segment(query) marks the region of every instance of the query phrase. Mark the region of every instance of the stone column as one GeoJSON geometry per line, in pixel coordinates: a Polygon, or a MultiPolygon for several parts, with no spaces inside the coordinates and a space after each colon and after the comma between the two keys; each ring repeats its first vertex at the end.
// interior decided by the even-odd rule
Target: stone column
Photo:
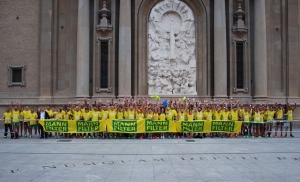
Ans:
{"type": "Polygon", "coordinates": [[[215,0],[214,3],[214,97],[221,98],[223,98],[227,97],[227,66],[226,35],[226,22],[225,1],[223,0],[215,0]]]}
{"type": "Polygon", "coordinates": [[[265,0],[255,0],[254,3],[254,99],[262,99],[267,98],[267,48],[266,43],[267,45],[266,38],[266,23],[265,4],[265,0]]]}
{"type": "Polygon", "coordinates": [[[119,32],[119,52],[118,79],[118,93],[120,97],[132,95],[131,94],[131,1],[129,0],[120,0],[120,5],[119,32]]]}
{"type": "Polygon", "coordinates": [[[79,0],[78,3],[78,23],[77,28],[78,26],[77,33],[77,57],[76,88],[76,97],[79,98],[85,97],[89,97],[89,47],[90,49],[89,42],[89,0],[79,0]]]}

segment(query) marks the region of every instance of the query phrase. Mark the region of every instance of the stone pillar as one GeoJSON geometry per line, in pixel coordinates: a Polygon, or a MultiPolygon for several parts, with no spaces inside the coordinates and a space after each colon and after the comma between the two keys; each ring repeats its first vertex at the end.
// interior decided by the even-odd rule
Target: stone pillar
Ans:
{"type": "Polygon", "coordinates": [[[263,99],[267,98],[267,57],[266,26],[266,21],[265,4],[265,0],[255,0],[254,3],[254,99],[263,99]]]}
{"type": "Polygon", "coordinates": [[[225,1],[223,0],[215,0],[214,3],[214,97],[219,98],[227,98],[227,56],[226,45],[226,22],[225,1]]]}
{"type": "Polygon", "coordinates": [[[118,93],[120,97],[132,95],[131,94],[131,1],[129,0],[120,0],[120,8],[119,29],[119,62],[118,69],[119,73],[118,78],[118,93]]]}
{"type": "Polygon", "coordinates": [[[78,3],[78,23],[77,28],[78,26],[77,33],[77,57],[76,88],[76,97],[78,98],[89,97],[89,47],[90,49],[89,42],[89,10],[89,0],[79,0],[78,3]]]}

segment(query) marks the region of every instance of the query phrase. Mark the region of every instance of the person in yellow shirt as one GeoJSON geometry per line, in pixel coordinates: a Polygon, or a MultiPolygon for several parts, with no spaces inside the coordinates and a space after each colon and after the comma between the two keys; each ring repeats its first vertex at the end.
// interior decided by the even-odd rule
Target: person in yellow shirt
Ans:
{"type": "Polygon", "coordinates": [[[292,134],[292,129],[293,125],[292,120],[293,122],[293,113],[295,110],[297,106],[296,102],[294,102],[294,106],[291,106],[289,102],[287,105],[287,112],[286,114],[287,118],[287,122],[285,124],[285,128],[286,134],[285,132],[285,137],[287,137],[287,131],[289,126],[290,128],[290,137],[295,137],[292,134]]]}
{"type": "MultiPolygon", "coordinates": [[[[75,122],[78,121],[82,119],[82,113],[77,105],[74,110],[71,110],[73,118],[72,118],[75,122]]],[[[82,134],[77,135],[80,137],[78,138],[82,138],[82,134]]],[[[73,134],[73,138],[76,138],[76,134],[73,134]]]]}
{"type": "Polygon", "coordinates": [[[26,105],[25,108],[21,113],[22,117],[23,115],[24,130],[24,137],[27,137],[27,131],[29,134],[29,123],[28,123],[30,119],[31,110],[30,112],[28,105],[26,105]]]}
{"type": "MultiPolygon", "coordinates": [[[[238,121],[239,119],[239,109],[238,111],[237,106],[233,106],[233,107],[230,111],[230,120],[233,121],[238,121]]],[[[235,137],[238,138],[239,134],[237,133],[236,132],[235,137]]]]}
{"type": "MultiPolygon", "coordinates": [[[[165,121],[166,119],[166,115],[165,108],[163,107],[161,107],[159,114],[159,120],[161,121],[165,121]]],[[[159,138],[164,139],[165,138],[164,133],[161,133],[161,137],[159,138]]]]}
{"type": "MultiPolygon", "coordinates": [[[[98,107],[96,105],[93,110],[92,112],[91,110],[92,118],[91,120],[94,121],[99,121],[101,118],[101,112],[100,112],[98,107]]],[[[95,133],[97,134],[98,139],[100,139],[101,135],[100,136],[100,132],[95,133]]]]}
{"type": "Polygon", "coordinates": [[[283,124],[282,120],[284,120],[284,112],[285,112],[281,104],[278,104],[278,106],[276,101],[275,106],[275,116],[276,124],[274,137],[278,137],[277,136],[278,127],[280,126],[281,135],[279,136],[283,137],[283,124]]]}
{"type": "Polygon", "coordinates": [[[50,109],[52,108],[48,105],[45,111],[47,112],[51,120],[52,119],[54,118],[54,113],[53,113],[55,110],[53,106],[53,109],[50,109]]]}
{"type": "MultiPolygon", "coordinates": [[[[187,121],[189,121],[193,122],[194,120],[194,115],[193,110],[191,107],[188,111],[187,116],[187,121]]],[[[189,132],[187,133],[188,137],[188,138],[192,138],[193,137],[193,133],[189,132]]]]}
{"type": "Polygon", "coordinates": [[[36,112],[35,113],[33,108],[31,108],[31,111],[29,116],[30,122],[29,128],[30,127],[29,133],[30,133],[29,137],[32,137],[32,130],[34,127],[35,133],[35,138],[37,138],[37,120],[38,116],[36,112]]]}
{"type": "Polygon", "coordinates": [[[14,139],[18,139],[19,138],[18,134],[19,136],[19,131],[20,119],[21,113],[20,109],[21,109],[20,105],[17,105],[13,107],[15,108],[11,111],[12,115],[12,122],[15,133],[14,135],[14,139]]]}
{"type": "Polygon", "coordinates": [[[244,138],[249,138],[249,136],[248,136],[250,132],[249,130],[249,126],[251,118],[252,113],[251,112],[250,108],[246,107],[245,108],[242,114],[241,115],[242,118],[244,122],[243,132],[244,136],[244,138]]]}
{"type": "Polygon", "coordinates": [[[5,128],[4,138],[7,138],[7,133],[9,128],[9,130],[12,138],[12,128],[11,124],[12,116],[11,110],[8,106],[8,108],[6,108],[6,112],[4,112],[3,116],[5,128]]]}
{"type": "MultiPolygon", "coordinates": [[[[117,112],[114,107],[115,106],[110,106],[108,113],[109,117],[109,120],[112,121],[116,119],[116,116],[117,112]]],[[[113,133],[109,134],[110,139],[111,138],[115,138],[116,140],[117,136],[116,133],[113,133]]]]}
{"type": "MultiPolygon", "coordinates": [[[[152,107],[147,107],[146,110],[146,119],[153,120],[153,112],[151,108],[152,107]]],[[[152,139],[152,133],[148,133],[148,139],[152,139]]]]}
{"type": "Polygon", "coordinates": [[[275,112],[273,107],[271,106],[272,107],[267,106],[267,112],[266,110],[265,114],[267,118],[266,117],[267,122],[266,120],[267,126],[267,135],[268,137],[272,137],[272,131],[274,118],[275,112]]]}
{"type": "MultiPolygon", "coordinates": [[[[204,113],[204,119],[209,122],[211,122],[213,118],[213,110],[209,107],[211,106],[207,105],[206,106],[204,113]]],[[[210,137],[213,138],[213,134],[211,133],[210,132],[210,137]]],[[[204,133],[204,137],[207,137],[206,133],[204,133]]]]}
{"type": "MultiPolygon", "coordinates": [[[[64,116],[64,114],[63,114],[61,109],[59,108],[58,107],[57,111],[54,116],[56,120],[63,120],[64,116]]],[[[55,132],[55,138],[60,138],[60,133],[59,132],[55,132]]]]}
{"type": "MultiPolygon", "coordinates": [[[[82,114],[83,119],[86,123],[87,122],[91,121],[92,115],[92,113],[88,110],[90,109],[86,107],[84,108],[85,112],[83,113],[82,114]]],[[[88,135],[89,140],[91,137],[91,133],[89,133],[86,134],[85,132],[84,137],[85,139],[87,136],[87,134],[89,134],[88,135]]]]}

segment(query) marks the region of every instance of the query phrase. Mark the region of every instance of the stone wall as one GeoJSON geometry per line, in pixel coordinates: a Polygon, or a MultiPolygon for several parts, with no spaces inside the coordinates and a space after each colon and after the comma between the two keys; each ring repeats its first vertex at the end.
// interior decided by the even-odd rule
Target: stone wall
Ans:
{"type": "Polygon", "coordinates": [[[34,0],[1,0],[0,4],[0,60],[1,64],[0,69],[0,102],[4,102],[1,98],[24,98],[38,96],[39,84],[39,37],[40,11],[40,1],[34,0]],[[8,87],[8,65],[26,65],[25,76],[26,86],[14,86],[8,87]]]}

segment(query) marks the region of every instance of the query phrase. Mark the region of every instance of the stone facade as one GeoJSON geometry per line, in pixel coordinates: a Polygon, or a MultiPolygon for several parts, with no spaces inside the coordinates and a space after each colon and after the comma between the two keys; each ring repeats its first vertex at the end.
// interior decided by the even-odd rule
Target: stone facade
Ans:
{"type": "MultiPolygon", "coordinates": [[[[86,96],[92,99],[119,97],[131,95],[145,96],[152,93],[157,93],[164,97],[180,97],[186,95],[196,98],[225,98],[229,97],[238,98],[242,101],[262,101],[268,99],[271,104],[278,100],[281,103],[295,101],[300,105],[300,63],[299,59],[300,43],[300,0],[262,0],[258,1],[242,0],[121,0],[25,0],[21,1],[11,0],[0,0],[0,103],[1,111],[12,101],[25,103],[29,105],[62,105],[86,96]],[[185,4],[190,13],[193,26],[184,25],[185,30],[180,28],[171,34],[169,29],[165,29],[164,41],[169,46],[172,38],[177,56],[169,55],[171,61],[180,58],[182,62],[188,60],[188,64],[193,73],[183,78],[192,80],[186,84],[195,90],[172,92],[167,87],[171,85],[174,91],[174,82],[167,79],[168,72],[164,68],[167,64],[159,65],[160,77],[164,92],[151,91],[155,86],[151,86],[151,80],[148,68],[152,66],[151,61],[159,62],[163,55],[159,53],[161,48],[152,41],[158,32],[156,27],[151,27],[151,21],[157,21],[158,15],[152,15],[157,5],[164,4],[171,4],[173,10],[176,3],[185,4]],[[24,75],[25,85],[19,86],[9,86],[7,82],[10,78],[8,66],[19,66],[25,65],[24,75]],[[107,45],[107,55],[103,55],[103,45],[107,45]],[[192,44],[186,44],[188,38],[191,38],[192,44]],[[88,6],[82,11],[83,3],[88,6]],[[105,87],[100,83],[107,82],[105,87]],[[181,40],[180,35],[186,36],[181,40]],[[193,52],[188,55],[187,51],[193,52]],[[84,28],[81,22],[85,23],[84,28]]],[[[184,15],[186,11],[182,8],[182,12],[170,11],[164,11],[170,16],[173,12],[174,18],[184,15]]],[[[297,118],[300,118],[300,112],[297,108],[297,118]]],[[[168,20],[163,17],[161,21],[168,20]]],[[[185,20],[181,17],[181,23],[185,20]]],[[[168,69],[173,69],[171,65],[168,69]]]]}

